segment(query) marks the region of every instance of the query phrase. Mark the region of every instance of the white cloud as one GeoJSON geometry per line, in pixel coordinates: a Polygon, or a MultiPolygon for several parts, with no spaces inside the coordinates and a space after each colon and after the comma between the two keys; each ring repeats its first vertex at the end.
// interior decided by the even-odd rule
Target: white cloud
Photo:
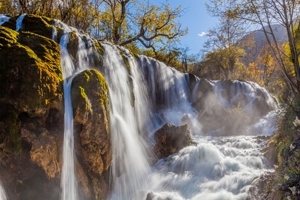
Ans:
{"type": "Polygon", "coordinates": [[[202,33],[198,34],[198,36],[202,37],[206,35],[208,33],[204,32],[200,32],[202,33]]]}

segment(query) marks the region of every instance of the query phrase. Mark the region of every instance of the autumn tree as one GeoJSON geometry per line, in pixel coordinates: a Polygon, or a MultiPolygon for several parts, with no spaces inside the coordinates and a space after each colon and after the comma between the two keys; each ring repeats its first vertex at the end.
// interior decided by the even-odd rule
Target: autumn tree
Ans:
{"type": "Polygon", "coordinates": [[[204,59],[201,65],[203,66],[206,65],[210,66],[209,69],[219,74],[219,78],[226,79],[239,78],[238,71],[244,67],[240,59],[245,53],[240,43],[239,42],[244,34],[243,29],[243,25],[235,17],[237,11],[228,11],[228,7],[232,7],[234,0],[221,1],[215,0],[211,0],[209,4],[207,4],[207,10],[215,17],[219,18],[219,24],[215,27],[209,30],[207,34],[208,39],[205,44],[204,54],[204,59]]]}
{"type": "Polygon", "coordinates": [[[254,25],[259,25],[263,32],[270,49],[275,57],[276,61],[279,65],[281,71],[284,76],[287,83],[293,91],[299,93],[300,91],[300,76],[299,55],[300,51],[297,48],[296,29],[296,25],[300,24],[299,17],[299,2],[294,0],[248,0],[244,1],[238,0],[231,0],[235,2],[229,7],[225,9],[228,11],[226,12],[235,13],[231,18],[238,19],[245,24],[248,23],[254,25]],[[295,77],[288,72],[286,64],[284,61],[286,56],[287,56],[282,50],[280,41],[277,40],[276,35],[276,24],[284,27],[287,34],[287,39],[290,50],[290,61],[293,65],[295,77]]]}
{"type": "Polygon", "coordinates": [[[33,14],[53,18],[58,19],[64,22],[81,30],[86,31],[95,23],[100,19],[100,15],[99,11],[102,1],[103,0],[42,0],[7,0],[0,4],[1,13],[4,13],[12,15],[23,14],[33,14]]]}
{"type": "Polygon", "coordinates": [[[176,21],[182,12],[181,7],[171,8],[169,4],[161,4],[160,6],[154,5],[149,5],[145,2],[130,0],[104,0],[105,4],[105,9],[103,10],[102,19],[98,26],[105,34],[103,39],[109,40],[115,44],[125,46],[132,43],[138,43],[145,48],[151,48],[154,52],[162,46],[167,46],[171,42],[179,41],[179,38],[187,33],[187,29],[182,29],[181,24],[176,21]]]}
{"type": "Polygon", "coordinates": [[[13,5],[13,4],[12,0],[7,0],[3,1],[0,1],[0,13],[2,14],[17,15],[18,13],[18,11],[16,7],[14,6],[13,5]]]}
{"type": "Polygon", "coordinates": [[[245,67],[241,61],[240,62],[240,57],[244,55],[244,50],[238,47],[232,46],[228,46],[230,47],[216,49],[205,54],[202,61],[200,65],[206,70],[202,69],[203,73],[205,70],[207,78],[218,79],[226,79],[224,80],[233,79],[237,79],[241,78],[241,72],[245,70],[244,67],[245,67]]]}

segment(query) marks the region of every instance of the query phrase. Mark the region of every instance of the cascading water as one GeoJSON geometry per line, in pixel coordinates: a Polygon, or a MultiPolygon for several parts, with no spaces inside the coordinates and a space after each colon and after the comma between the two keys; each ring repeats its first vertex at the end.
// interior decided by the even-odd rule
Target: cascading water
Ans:
{"type": "MultiPolygon", "coordinates": [[[[267,138],[262,136],[270,136],[276,128],[274,123],[276,112],[272,112],[259,119],[238,136],[215,137],[203,134],[201,121],[193,104],[201,79],[197,79],[195,85],[191,89],[188,74],[183,74],[155,60],[142,56],[135,58],[126,50],[109,44],[103,44],[104,50],[102,71],[109,87],[110,105],[111,140],[113,151],[110,182],[111,192],[108,199],[127,199],[134,200],[147,199],[242,199],[251,198],[249,192],[253,186],[253,180],[268,171],[273,170],[261,152],[267,138]],[[153,157],[149,152],[153,143],[154,132],[166,123],[172,123],[179,126],[187,122],[192,132],[195,145],[184,148],[179,152],[159,161],[151,167],[149,160],[153,161],[153,157]]],[[[82,36],[78,37],[79,48],[76,63],[73,63],[66,48],[69,34],[65,33],[60,40],[62,63],[64,68],[65,116],[65,127],[64,160],[62,183],[63,194],[62,199],[77,199],[76,184],[74,169],[72,123],[72,109],[70,95],[70,88],[72,77],[76,71],[84,69],[91,65],[92,44],[88,42],[83,42],[82,36]]],[[[236,81],[230,88],[225,89],[226,82],[209,82],[221,105],[229,109],[238,105],[240,99],[244,100],[244,112],[250,111],[257,102],[264,101],[272,108],[276,110],[276,103],[265,91],[256,84],[236,81]]],[[[65,30],[74,31],[63,24],[59,24],[65,30]]]]}
{"type": "Polygon", "coordinates": [[[74,147],[73,124],[73,116],[71,96],[71,88],[72,80],[76,73],[83,70],[88,68],[89,58],[89,48],[86,48],[86,45],[79,34],[72,28],[67,27],[62,23],[60,22],[55,25],[63,27],[66,32],[60,39],[61,55],[61,65],[63,69],[64,87],[64,103],[65,107],[64,122],[64,132],[63,155],[63,163],[61,183],[62,191],[62,200],[78,200],[76,181],[74,161],[74,147]],[[67,46],[69,42],[69,35],[73,30],[78,37],[78,48],[77,55],[74,55],[77,59],[75,64],[74,64],[68,51],[67,46]]]}
{"type": "Polygon", "coordinates": [[[74,148],[73,125],[73,115],[71,101],[71,89],[72,77],[71,77],[75,70],[73,63],[68,53],[67,46],[69,33],[67,33],[62,36],[60,43],[61,49],[61,64],[63,69],[64,87],[64,103],[65,107],[64,118],[64,132],[63,155],[63,163],[61,183],[62,189],[62,200],[77,200],[77,196],[76,181],[74,166],[74,148]]]}
{"type": "MultiPolygon", "coordinates": [[[[122,199],[127,200],[136,198],[139,192],[147,189],[147,182],[145,178],[150,169],[145,148],[142,136],[138,133],[139,128],[137,122],[140,121],[136,118],[134,104],[137,105],[147,107],[146,102],[134,102],[132,94],[134,92],[129,82],[133,81],[135,86],[139,86],[141,84],[137,78],[141,75],[136,71],[134,71],[138,74],[132,73],[131,78],[129,75],[129,69],[126,67],[122,57],[116,48],[108,44],[104,44],[105,50],[104,62],[105,72],[105,76],[108,83],[111,105],[110,119],[111,121],[111,136],[113,152],[112,165],[111,169],[112,173],[112,194],[110,199],[122,199]]],[[[137,67],[130,64],[130,68],[137,67]]],[[[141,101],[137,97],[136,101],[141,101]]]]}
{"type": "Polygon", "coordinates": [[[7,200],[6,194],[4,189],[0,184],[0,200],[7,200]]]}
{"type": "Polygon", "coordinates": [[[200,125],[195,119],[197,114],[195,110],[191,105],[191,94],[189,90],[188,83],[186,78],[186,74],[181,73],[173,68],[168,67],[163,63],[157,61],[157,60],[149,58],[144,56],[139,56],[139,62],[141,69],[142,67],[143,76],[145,80],[145,85],[148,86],[149,96],[151,96],[152,104],[151,108],[153,113],[157,113],[151,119],[155,122],[155,126],[153,130],[158,128],[165,123],[170,122],[178,126],[182,124],[182,118],[184,117],[189,119],[190,123],[190,129],[199,129],[200,125]]]}
{"type": "Polygon", "coordinates": [[[10,17],[6,15],[2,14],[0,14],[0,26],[4,23],[8,21],[9,21],[10,17]]]}
{"type": "Polygon", "coordinates": [[[19,16],[16,21],[16,31],[18,31],[22,28],[22,24],[23,20],[26,15],[27,14],[23,14],[19,16]]]}

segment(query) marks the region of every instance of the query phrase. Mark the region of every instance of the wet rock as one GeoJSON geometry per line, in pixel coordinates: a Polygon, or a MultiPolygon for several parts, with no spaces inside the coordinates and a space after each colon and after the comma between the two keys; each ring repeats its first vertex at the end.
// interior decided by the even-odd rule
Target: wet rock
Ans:
{"type": "Polygon", "coordinates": [[[166,157],[174,153],[178,152],[183,148],[192,144],[193,144],[188,127],[188,125],[177,126],[167,123],[169,124],[166,124],[161,128],[155,132],[154,136],[156,143],[155,148],[157,157],[160,158],[166,157]]]}
{"type": "MultiPolygon", "coordinates": [[[[112,154],[110,141],[109,118],[108,89],[104,78],[101,73],[95,70],[86,70],[77,75],[73,80],[71,88],[74,119],[75,135],[75,139],[76,143],[75,148],[80,162],[83,167],[88,169],[86,173],[91,181],[92,188],[94,188],[93,193],[97,196],[102,196],[96,199],[106,198],[104,194],[107,193],[103,173],[108,173],[107,171],[111,164],[112,154]]],[[[84,189],[88,191],[88,188],[84,189]]]]}
{"type": "MultiPolygon", "coordinates": [[[[60,49],[59,44],[51,39],[53,28],[53,20],[46,18],[31,15],[27,15],[23,21],[23,28],[18,32],[14,31],[17,17],[13,17],[6,23],[0,26],[0,81],[2,85],[0,92],[0,177],[9,199],[19,200],[40,199],[54,200],[60,199],[61,191],[60,185],[62,162],[62,150],[64,127],[63,81],[60,60],[60,49]]],[[[107,180],[107,173],[111,160],[110,137],[109,133],[108,94],[106,83],[102,75],[94,70],[90,70],[78,75],[73,81],[72,91],[74,108],[75,143],[75,165],[80,199],[106,199],[108,191],[107,180]]]]}

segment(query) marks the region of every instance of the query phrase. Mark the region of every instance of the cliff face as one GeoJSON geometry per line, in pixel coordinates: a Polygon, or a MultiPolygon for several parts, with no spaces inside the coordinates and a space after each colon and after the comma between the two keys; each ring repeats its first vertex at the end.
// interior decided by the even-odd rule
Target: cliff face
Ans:
{"type": "MultiPolygon", "coordinates": [[[[0,176],[9,199],[60,199],[60,183],[62,160],[62,148],[64,129],[63,80],[60,60],[60,48],[58,43],[52,39],[52,30],[56,29],[58,38],[61,34],[61,30],[53,26],[54,20],[29,15],[24,18],[22,27],[17,33],[16,28],[16,17],[12,17],[9,21],[0,26],[0,79],[1,85],[0,100],[0,176]]],[[[72,88],[75,134],[76,168],[80,196],[86,199],[103,199],[107,194],[107,185],[105,177],[111,161],[111,155],[109,134],[108,93],[105,81],[99,72],[92,70],[87,70],[74,78],[72,88]],[[94,87],[85,87],[90,83],[94,87]]]]}

